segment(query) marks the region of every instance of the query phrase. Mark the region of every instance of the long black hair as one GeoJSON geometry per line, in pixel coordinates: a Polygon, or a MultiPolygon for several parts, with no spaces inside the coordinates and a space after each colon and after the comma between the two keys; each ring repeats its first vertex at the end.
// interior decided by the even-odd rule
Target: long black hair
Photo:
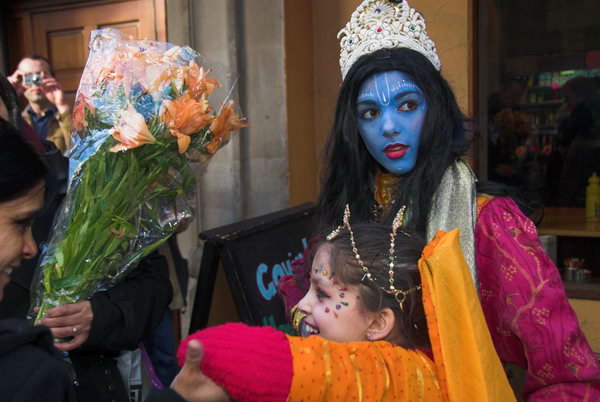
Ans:
{"type": "Polygon", "coordinates": [[[447,82],[426,57],[418,52],[405,48],[395,49],[382,49],[358,59],[347,74],[342,84],[337,103],[334,125],[324,151],[325,159],[321,193],[319,201],[320,227],[325,228],[339,224],[344,205],[350,204],[355,222],[370,220],[374,200],[373,186],[377,170],[384,170],[369,153],[360,135],[357,122],[356,101],[362,84],[375,74],[388,71],[400,71],[408,75],[423,92],[428,105],[427,113],[422,129],[416,165],[411,172],[401,177],[402,183],[397,191],[394,204],[382,221],[389,223],[402,205],[410,206],[410,215],[405,229],[424,234],[428,215],[434,195],[445,171],[455,160],[466,152],[468,146],[464,133],[464,119],[452,90],[447,82]]]}
{"type": "Polygon", "coordinates": [[[46,166],[35,151],[20,134],[18,130],[6,121],[0,118],[0,203],[13,200],[22,196],[32,189],[43,180],[46,174],[46,166]]]}
{"type": "Polygon", "coordinates": [[[21,127],[21,122],[20,109],[17,95],[14,89],[4,74],[0,73],[0,99],[5,105],[7,109],[8,113],[8,120],[15,128],[20,129],[21,127]]]}
{"type": "Polygon", "coordinates": [[[6,106],[10,120],[6,121],[0,118],[0,202],[10,201],[23,195],[33,188],[43,179],[47,171],[46,166],[32,147],[26,141],[20,133],[21,121],[18,99],[13,87],[4,75],[0,73],[0,99],[6,106]]]}

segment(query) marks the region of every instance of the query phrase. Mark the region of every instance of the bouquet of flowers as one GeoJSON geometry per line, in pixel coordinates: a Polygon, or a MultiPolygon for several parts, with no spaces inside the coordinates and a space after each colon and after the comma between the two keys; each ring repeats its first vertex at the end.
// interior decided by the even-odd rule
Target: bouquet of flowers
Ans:
{"type": "Polygon", "coordinates": [[[92,32],[90,40],[90,53],[80,84],[73,113],[73,145],[70,151],[70,179],[68,192],[55,222],[54,233],[41,258],[34,279],[36,285],[33,306],[39,306],[36,322],[51,308],[89,298],[96,291],[108,289],[137,265],[138,261],[161,245],[191,213],[187,199],[196,182],[189,163],[196,161],[205,162],[229,141],[232,132],[246,125],[234,110],[233,101],[223,102],[218,114],[209,103],[207,98],[222,85],[195,61],[200,57],[192,48],[150,41],[123,40],[117,30],[105,29],[92,32]]]}

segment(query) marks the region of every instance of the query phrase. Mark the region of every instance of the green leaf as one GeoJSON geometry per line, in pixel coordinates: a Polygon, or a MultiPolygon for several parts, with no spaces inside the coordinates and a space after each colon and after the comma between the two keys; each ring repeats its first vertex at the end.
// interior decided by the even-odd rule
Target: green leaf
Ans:
{"type": "Polygon", "coordinates": [[[63,251],[60,249],[58,249],[55,253],[55,257],[58,266],[64,266],[64,258],[63,251]]]}
{"type": "Polygon", "coordinates": [[[104,256],[109,256],[122,244],[127,241],[122,239],[124,238],[119,238],[115,236],[107,248],[103,253],[104,256]]]}
{"type": "Polygon", "coordinates": [[[55,290],[60,289],[65,289],[79,286],[83,277],[80,275],[72,275],[67,277],[63,278],[56,279],[52,281],[52,286],[55,290]]]}

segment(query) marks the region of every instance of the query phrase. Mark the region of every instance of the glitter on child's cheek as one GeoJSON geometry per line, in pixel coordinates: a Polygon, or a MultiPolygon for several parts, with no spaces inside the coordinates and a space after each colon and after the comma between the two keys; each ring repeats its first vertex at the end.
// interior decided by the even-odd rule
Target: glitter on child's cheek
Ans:
{"type": "Polygon", "coordinates": [[[337,311],[338,310],[342,307],[338,304],[336,306],[337,311]]]}
{"type": "Polygon", "coordinates": [[[341,301],[343,302],[340,302],[341,304],[347,307],[349,306],[349,303],[345,302],[341,301]]]}
{"type": "Polygon", "coordinates": [[[340,298],[344,298],[345,294],[344,292],[341,292],[339,295],[340,298]]]}
{"type": "Polygon", "coordinates": [[[323,270],[322,273],[323,276],[328,276],[328,271],[327,270],[323,270]]]}
{"type": "Polygon", "coordinates": [[[325,309],[325,313],[329,313],[330,311],[330,310],[327,306],[325,309]]]}

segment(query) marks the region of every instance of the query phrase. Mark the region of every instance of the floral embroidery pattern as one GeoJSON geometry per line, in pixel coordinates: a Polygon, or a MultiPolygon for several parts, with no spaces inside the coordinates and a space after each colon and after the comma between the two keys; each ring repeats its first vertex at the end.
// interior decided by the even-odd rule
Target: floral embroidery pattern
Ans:
{"type": "Polygon", "coordinates": [[[502,267],[501,265],[501,269],[508,281],[512,281],[512,279],[516,271],[516,270],[515,266],[511,265],[507,266],[503,265],[502,267]]]}
{"type": "Polygon", "coordinates": [[[555,377],[552,373],[552,366],[548,364],[544,364],[542,368],[541,369],[537,371],[537,373],[539,377],[547,379],[548,380],[550,380],[555,377]]]}
{"type": "Polygon", "coordinates": [[[549,315],[549,310],[545,308],[535,308],[531,311],[536,318],[536,322],[541,325],[545,325],[546,323],[546,319],[549,315]]]}
{"type": "Polygon", "coordinates": [[[481,294],[482,299],[490,299],[494,297],[494,292],[491,290],[482,288],[480,291],[480,296],[481,294]]]}
{"type": "Polygon", "coordinates": [[[592,384],[600,377],[600,367],[579,326],[575,315],[565,295],[557,269],[543,251],[534,224],[522,214],[512,200],[504,198],[495,198],[482,208],[476,224],[476,254],[482,306],[486,320],[490,328],[494,344],[501,360],[527,368],[524,396],[526,400],[562,401],[567,400],[590,401],[600,399],[599,388],[592,384]]]}

